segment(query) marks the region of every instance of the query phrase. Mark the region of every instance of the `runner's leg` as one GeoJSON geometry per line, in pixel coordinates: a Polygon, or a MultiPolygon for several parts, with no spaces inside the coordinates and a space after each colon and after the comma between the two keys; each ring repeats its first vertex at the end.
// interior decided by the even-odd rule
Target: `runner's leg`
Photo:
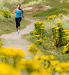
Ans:
{"type": "Polygon", "coordinates": [[[20,26],[18,26],[18,29],[20,29],[20,26]]]}
{"type": "Polygon", "coordinates": [[[20,32],[20,26],[21,18],[19,18],[18,21],[18,32],[20,32]]]}
{"type": "Polygon", "coordinates": [[[17,34],[18,32],[18,18],[15,18],[16,24],[17,34]]]}

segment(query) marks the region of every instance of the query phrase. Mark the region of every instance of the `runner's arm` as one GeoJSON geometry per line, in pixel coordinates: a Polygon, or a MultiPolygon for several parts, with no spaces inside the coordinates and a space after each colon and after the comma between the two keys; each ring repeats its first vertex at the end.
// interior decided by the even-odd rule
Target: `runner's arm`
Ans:
{"type": "Polygon", "coordinates": [[[12,13],[13,15],[16,11],[16,8],[12,13]]]}

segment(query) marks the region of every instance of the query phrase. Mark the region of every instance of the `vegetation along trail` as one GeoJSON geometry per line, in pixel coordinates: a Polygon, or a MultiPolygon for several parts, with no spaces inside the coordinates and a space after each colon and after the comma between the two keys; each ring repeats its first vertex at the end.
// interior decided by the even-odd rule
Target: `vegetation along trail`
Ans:
{"type": "MultiPolygon", "coordinates": [[[[24,49],[26,53],[26,57],[24,58],[30,58],[31,57],[28,51],[27,50],[29,46],[31,43],[26,40],[22,39],[21,40],[21,35],[27,34],[31,32],[29,31],[33,31],[34,27],[33,23],[36,22],[34,20],[30,20],[32,23],[30,25],[26,26],[26,28],[22,30],[21,29],[19,34],[18,34],[15,32],[13,32],[9,34],[4,34],[0,36],[0,38],[1,38],[3,43],[2,47],[4,47],[8,48],[9,47],[20,48],[24,49]]],[[[28,20],[29,20],[29,19],[28,18],[28,20]]]]}

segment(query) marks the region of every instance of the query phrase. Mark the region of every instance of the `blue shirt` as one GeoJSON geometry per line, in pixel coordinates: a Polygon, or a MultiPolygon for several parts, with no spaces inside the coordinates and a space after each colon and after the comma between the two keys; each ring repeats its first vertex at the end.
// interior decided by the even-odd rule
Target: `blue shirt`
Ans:
{"type": "Polygon", "coordinates": [[[17,8],[16,11],[16,18],[21,18],[21,15],[22,11],[21,8],[19,12],[17,8]]]}

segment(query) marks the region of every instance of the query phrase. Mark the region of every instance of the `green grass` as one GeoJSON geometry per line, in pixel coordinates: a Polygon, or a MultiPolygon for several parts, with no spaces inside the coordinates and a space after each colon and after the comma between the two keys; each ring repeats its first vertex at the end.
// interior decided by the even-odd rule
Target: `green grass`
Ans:
{"type": "MultiPolygon", "coordinates": [[[[9,21],[8,19],[4,19],[4,21],[0,20],[0,35],[5,34],[12,33],[10,32],[15,32],[16,30],[15,18],[14,21],[9,21]]],[[[21,23],[21,27],[19,28],[23,29],[32,22],[28,21],[29,20],[22,20],[21,23]]]]}
{"type": "Polygon", "coordinates": [[[46,4],[50,5],[48,6],[55,7],[59,7],[61,3],[59,2],[62,0],[52,0],[46,4]]]}
{"type": "Polygon", "coordinates": [[[53,9],[49,9],[45,11],[43,11],[39,13],[33,15],[33,17],[43,17],[41,16],[47,17],[51,15],[56,15],[54,14],[58,15],[59,13],[66,14],[69,12],[67,9],[61,8],[51,8],[53,9]]]}

